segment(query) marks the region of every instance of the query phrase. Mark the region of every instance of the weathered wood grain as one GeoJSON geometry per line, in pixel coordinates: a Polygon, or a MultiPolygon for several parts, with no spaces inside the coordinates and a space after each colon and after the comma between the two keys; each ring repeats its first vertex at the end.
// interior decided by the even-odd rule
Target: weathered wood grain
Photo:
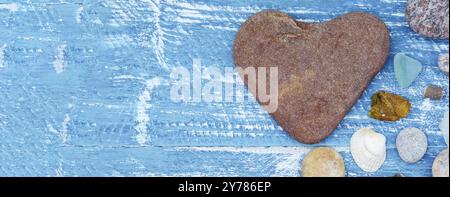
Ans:
{"type": "Polygon", "coordinates": [[[171,69],[178,66],[192,68],[193,58],[201,58],[205,66],[224,67],[232,66],[232,43],[241,23],[254,13],[266,9],[277,9],[289,13],[297,19],[312,22],[322,22],[351,11],[368,11],[382,18],[390,28],[392,39],[391,55],[386,65],[332,136],[317,146],[333,146],[344,155],[349,176],[391,176],[399,171],[409,176],[430,176],[432,160],[446,145],[438,129],[439,120],[448,106],[448,78],[437,69],[437,58],[440,53],[448,53],[448,40],[433,40],[420,37],[408,27],[403,14],[407,0],[294,0],[289,1],[251,0],[75,0],[63,2],[54,0],[20,1],[0,1],[0,176],[299,176],[302,157],[312,147],[300,144],[288,136],[256,102],[240,103],[172,103],[169,98],[170,85],[169,76],[171,69]],[[374,174],[363,173],[354,163],[348,151],[351,134],[361,127],[371,127],[387,136],[389,149],[387,162],[380,171],[374,174]],[[410,99],[413,106],[412,113],[408,118],[396,123],[378,122],[367,117],[370,96],[378,90],[386,90],[400,94],[410,99]],[[417,164],[409,165],[400,160],[395,149],[395,138],[399,131],[410,126],[418,127],[428,134],[430,147],[425,158],[417,164]],[[393,56],[401,51],[420,60],[426,67],[417,80],[409,89],[400,89],[396,83],[392,63],[393,56]],[[447,92],[443,101],[431,101],[422,99],[422,92],[429,83],[442,86],[447,92]]]}

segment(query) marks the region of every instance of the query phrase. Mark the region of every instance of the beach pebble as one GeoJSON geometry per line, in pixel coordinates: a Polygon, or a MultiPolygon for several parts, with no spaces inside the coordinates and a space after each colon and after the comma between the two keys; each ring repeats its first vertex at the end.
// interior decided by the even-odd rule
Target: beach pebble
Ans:
{"type": "Polygon", "coordinates": [[[302,163],[302,177],[345,177],[345,166],[344,161],[342,157],[338,152],[331,148],[321,147],[323,148],[317,148],[311,151],[304,159],[302,163]]]}
{"type": "Polygon", "coordinates": [[[263,105],[278,124],[295,139],[306,144],[315,144],[322,141],[333,133],[343,119],[367,88],[373,78],[384,66],[389,55],[390,43],[390,34],[386,24],[375,15],[365,12],[354,12],[343,15],[323,23],[310,23],[297,20],[289,14],[273,10],[267,10],[255,14],[242,24],[236,36],[234,46],[234,61],[241,77],[255,97],[261,103],[268,103],[256,89],[257,82],[248,80],[244,71],[248,68],[265,70],[270,67],[277,67],[279,79],[277,105],[263,105]]]}
{"type": "Polygon", "coordinates": [[[420,130],[416,128],[407,128],[400,132],[400,133],[397,138],[396,142],[398,151],[400,156],[405,162],[410,163],[415,163],[421,160],[425,154],[427,150],[428,145],[427,136],[420,130]]]}
{"type": "Polygon", "coordinates": [[[355,162],[362,170],[366,172],[373,173],[377,171],[381,168],[384,163],[386,159],[386,137],[383,135],[376,132],[369,128],[363,128],[359,130],[352,136],[351,141],[350,150],[355,162]]]}
{"type": "Polygon", "coordinates": [[[444,116],[440,125],[440,129],[444,137],[445,141],[448,147],[449,143],[449,111],[447,110],[444,116]]]}
{"type": "Polygon", "coordinates": [[[438,155],[433,164],[432,170],[433,176],[434,177],[449,177],[449,149],[446,149],[438,155]]]}
{"type": "Polygon", "coordinates": [[[372,101],[371,110],[368,115],[372,118],[383,121],[397,121],[408,116],[410,112],[411,108],[411,103],[407,99],[402,97],[402,96],[383,91],[380,91],[373,95],[371,99],[372,101]]]}
{"type": "Polygon", "coordinates": [[[449,0],[409,0],[408,3],[405,15],[410,26],[413,30],[421,35],[427,37],[432,38],[449,39],[449,0]]]}
{"type": "Polygon", "coordinates": [[[396,178],[404,178],[405,177],[402,173],[398,173],[393,176],[396,178]]]}
{"type": "Polygon", "coordinates": [[[439,56],[439,67],[441,71],[448,75],[449,75],[449,54],[443,54],[439,56]]]}
{"type": "Polygon", "coordinates": [[[400,87],[402,88],[406,88],[408,87],[414,82],[421,72],[423,67],[421,62],[418,61],[404,54],[400,53],[394,56],[394,69],[396,78],[400,87]]]}
{"type": "Polygon", "coordinates": [[[441,87],[433,85],[429,85],[426,89],[424,95],[425,98],[428,98],[432,100],[440,100],[442,99],[444,95],[444,91],[441,87]]]}

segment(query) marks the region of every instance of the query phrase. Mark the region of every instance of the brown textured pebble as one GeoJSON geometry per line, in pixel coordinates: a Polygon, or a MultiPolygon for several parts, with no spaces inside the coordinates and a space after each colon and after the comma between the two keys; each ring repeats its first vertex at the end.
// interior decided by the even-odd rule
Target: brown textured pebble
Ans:
{"type": "Polygon", "coordinates": [[[425,91],[424,97],[433,100],[440,100],[442,99],[444,95],[444,91],[441,87],[433,85],[431,85],[427,87],[425,91]]]}
{"type": "Polygon", "coordinates": [[[332,148],[316,148],[309,153],[304,159],[302,163],[302,176],[305,177],[345,177],[345,167],[344,162],[341,155],[332,148]]]}
{"type": "Polygon", "coordinates": [[[406,18],[409,23],[411,28],[416,32],[426,37],[432,38],[449,39],[449,0],[409,0],[406,11],[406,18]]]}
{"type": "MultiPolygon", "coordinates": [[[[307,23],[296,21],[287,14],[276,11],[263,11],[253,16],[243,24],[235,40],[234,53],[234,59],[237,66],[243,68],[252,67],[278,67],[279,77],[279,103],[277,111],[271,114],[275,120],[292,136],[301,142],[311,144],[320,142],[333,132],[349,110],[360,97],[372,79],[384,66],[390,47],[390,37],[389,32],[384,23],[375,16],[368,13],[357,12],[347,14],[325,23],[307,23]]],[[[260,102],[258,95],[252,92],[260,102]]]]}
{"type": "Polygon", "coordinates": [[[439,67],[441,71],[448,75],[449,75],[449,54],[444,54],[439,56],[439,67]]]}

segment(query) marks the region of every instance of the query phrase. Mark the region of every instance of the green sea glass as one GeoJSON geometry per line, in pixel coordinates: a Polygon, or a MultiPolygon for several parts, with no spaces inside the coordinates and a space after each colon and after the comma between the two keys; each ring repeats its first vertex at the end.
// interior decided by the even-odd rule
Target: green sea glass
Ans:
{"type": "Polygon", "coordinates": [[[421,72],[423,67],[421,62],[418,61],[401,53],[395,56],[394,60],[394,64],[395,74],[398,82],[401,88],[406,88],[410,86],[416,79],[421,72]]]}

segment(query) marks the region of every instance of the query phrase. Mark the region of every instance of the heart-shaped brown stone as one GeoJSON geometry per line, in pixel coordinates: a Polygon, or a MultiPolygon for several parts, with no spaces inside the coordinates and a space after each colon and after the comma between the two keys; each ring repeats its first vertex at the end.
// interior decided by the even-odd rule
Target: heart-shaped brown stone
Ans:
{"type": "MultiPolygon", "coordinates": [[[[308,144],[318,143],[330,135],[335,129],[362,94],[375,75],[383,68],[389,52],[390,44],[390,36],[386,25],[374,15],[358,12],[350,13],[325,23],[305,23],[296,21],[287,14],[275,11],[263,11],[251,17],[241,28],[235,41],[234,52],[235,65],[242,68],[253,67],[257,68],[278,67],[279,77],[279,104],[277,110],[271,114],[280,125],[292,136],[301,142],[308,144]]],[[[255,91],[251,91],[261,103],[262,103],[255,91]]],[[[244,80],[247,85],[248,81],[244,80]]]]}

